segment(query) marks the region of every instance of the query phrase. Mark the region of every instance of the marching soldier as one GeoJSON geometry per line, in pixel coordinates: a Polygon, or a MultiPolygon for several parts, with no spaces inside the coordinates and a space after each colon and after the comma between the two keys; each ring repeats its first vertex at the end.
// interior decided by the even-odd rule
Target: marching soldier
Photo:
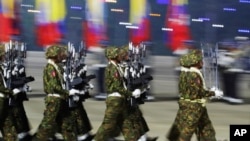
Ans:
{"type": "Polygon", "coordinates": [[[77,139],[76,133],[73,122],[73,118],[70,113],[69,107],[67,102],[69,95],[75,95],[78,91],[73,89],[67,90],[64,89],[62,69],[59,64],[63,60],[65,56],[65,53],[60,46],[54,45],[56,46],[51,46],[47,48],[46,53],[46,57],[48,60],[48,62],[44,69],[43,80],[44,86],[44,90],[46,94],[45,100],[45,104],[44,117],[41,122],[35,135],[33,140],[36,141],[44,141],[54,136],[58,129],[54,127],[60,127],[63,137],[65,141],[76,141],[77,139]]]}
{"type": "MultiPolygon", "coordinates": [[[[4,71],[2,67],[1,66],[0,68],[0,106],[0,128],[3,138],[4,141],[13,141],[17,140],[17,136],[16,131],[14,124],[14,120],[9,105],[9,97],[14,95],[19,90],[15,89],[12,92],[11,90],[7,88],[6,81],[5,82],[3,71],[4,71]]],[[[5,46],[4,44],[0,44],[0,59],[1,63],[3,63],[5,55],[5,46]]],[[[2,66],[2,64],[0,65],[2,66]]]]}
{"type": "MultiPolygon", "coordinates": [[[[136,130],[140,136],[139,141],[156,141],[158,137],[150,137],[146,134],[149,130],[149,128],[141,110],[138,104],[131,108],[128,102],[129,110],[129,119],[132,123],[136,129],[136,130]]],[[[128,54],[129,50],[129,47],[127,46],[123,46],[125,47],[120,48],[120,54],[119,54],[123,59],[124,60],[122,66],[124,72],[128,64],[126,62],[129,58],[128,54]]],[[[126,76],[123,77],[126,79],[126,76]]]]}
{"type": "Polygon", "coordinates": [[[109,62],[108,66],[105,70],[105,84],[107,92],[106,104],[106,108],[104,117],[103,121],[101,125],[97,131],[95,138],[94,136],[94,141],[105,141],[114,136],[114,132],[116,132],[118,126],[124,137],[125,141],[136,141],[139,139],[139,135],[138,135],[133,127],[133,125],[128,120],[128,114],[127,100],[128,96],[139,96],[142,92],[138,89],[132,92],[131,92],[123,87],[125,83],[123,79],[122,68],[117,65],[122,61],[123,57],[119,56],[119,49],[115,47],[108,47],[105,51],[105,55],[109,62]]]}
{"type": "MultiPolygon", "coordinates": [[[[79,99],[77,99],[75,107],[70,108],[70,112],[74,118],[75,119],[74,126],[76,127],[77,139],[79,141],[90,141],[92,140],[94,136],[91,132],[92,128],[92,126],[86,111],[82,102],[88,97],[88,89],[92,89],[93,88],[92,84],[88,83],[83,86],[84,87],[76,90],[79,90],[79,99]]],[[[86,64],[82,65],[84,64],[78,66],[76,72],[75,72],[77,77],[85,76],[87,72],[87,66],[86,64]]],[[[67,69],[64,65],[64,77],[65,81],[67,81],[65,77],[69,77],[65,75],[72,75],[70,74],[66,74],[65,69],[67,69]]],[[[65,53],[65,54],[69,55],[68,52],[68,50],[66,46],[61,47],[64,49],[65,53]]],[[[70,66],[68,67],[72,67],[74,66],[70,66]]]]}
{"type": "Polygon", "coordinates": [[[203,66],[202,55],[201,51],[197,50],[193,50],[186,55],[183,55],[180,59],[180,63],[182,67],[181,72],[179,78],[179,88],[180,100],[178,101],[179,107],[179,111],[178,109],[177,115],[170,131],[167,137],[170,141],[185,141],[190,140],[194,132],[197,136],[198,140],[203,140],[216,141],[215,135],[215,131],[213,127],[212,123],[208,115],[206,105],[206,99],[210,97],[215,97],[219,98],[223,96],[223,92],[215,88],[211,88],[209,91],[206,87],[205,82],[200,70],[203,66]]]}

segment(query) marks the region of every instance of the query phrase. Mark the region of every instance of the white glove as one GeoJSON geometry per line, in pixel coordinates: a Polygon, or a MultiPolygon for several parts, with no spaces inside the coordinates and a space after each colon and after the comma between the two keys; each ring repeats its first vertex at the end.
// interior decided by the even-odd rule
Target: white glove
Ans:
{"type": "Polygon", "coordinates": [[[73,95],[81,93],[80,92],[80,91],[76,89],[70,89],[69,91],[69,95],[73,95]]]}
{"type": "Polygon", "coordinates": [[[140,97],[141,93],[141,90],[140,89],[136,89],[132,92],[132,96],[136,98],[140,97]]]}
{"type": "Polygon", "coordinates": [[[130,68],[126,67],[124,73],[124,77],[127,78],[128,78],[129,73],[128,75],[128,69],[130,68]]]}
{"type": "Polygon", "coordinates": [[[80,99],[78,95],[74,95],[73,97],[73,101],[79,101],[79,99],[80,99]]]}
{"type": "Polygon", "coordinates": [[[80,95],[84,95],[85,93],[84,89],[83,91],[82,89],[79,93],[80,95]]]}
{"type": "Polygon", "coordinates": [[[17,88],[16,88],[12,90],[14,95],[15,95],[21,92],[21,90],[17,88]]]}
{"type": "Polygon", "coordinates": [[[94,85],[90,83],[88,83],[87,89],[93,89],[94,87],[94,85]]]}
{"type": "Polygon", "coordinates": [[[19,74],[20,74],[24,73],[25,69],[24,71],[24,67],[23,66],[20,70],[19,68],[19,74]]]}
{"type": "Polygon", "coordinates": [[[223,91],[219,90],[215,90],[215,97],[218,98],[222,98],[224,94],[223,91]]]}

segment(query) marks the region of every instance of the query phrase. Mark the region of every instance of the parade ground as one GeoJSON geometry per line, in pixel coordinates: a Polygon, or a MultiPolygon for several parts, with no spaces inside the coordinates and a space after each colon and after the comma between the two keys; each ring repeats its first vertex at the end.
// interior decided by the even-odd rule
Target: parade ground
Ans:
{"type": "MultiPolygon", "coordinates": [[[[177,98],[178,94],[177,89],[177,77],[174,68],[174,58],[169,56],[152,56],[149,64],[153,71],[153,75],[154,79],[151,84],[152,88],[150,92],[154,99],[146,102],[140,106],[143,112],[150,129],[148,133],[149,136],[157,136],[159,137],[158,141],[167,141],[166,136],[174,120],[178,109],[177,98]]],[[[208,102],[207,105],[208,112],[216,131],[216,136],[218,141],[229,141],[229,131],[230,125],[239,124],[250,125],[250,88],[250,75],[243,73],[238,82],[239,94],[244,98],[245,102],[244,104],[236,105],[229,104],[219,100],[208,102]]],[[[44,97],[42,76],[43,68],[46,63],[44,52],[28,52],[26,60],[26,72],[28,76],[30,75],[35,77],[35,81],[30,83],[30,85],[33,91],[28,93],[29,101],[24,102],[26,111],[32,128],[31,132],[35,132],[43,116],[44,104],[44,97]]],[[[83,103],[91,122],[93,128],[92,132],[95,133],[101,124],[104,115],[105,107],[105,101],[95,99],[94,97],[98,92],[98,88],[96,80],[91,80],[95,87],[90,92],[93,97],[88,99],[83,103]]],[[[99,62],[94,56],[88,55],[85,61],[89,68],[89,73],[96,73],[96,67],[92,67],[99,62]]],[[[193,137],[192,141],[196,141],[195,137],[193,137]]],[[[122,139],[122,136],[118,138],[122,139]]]]}

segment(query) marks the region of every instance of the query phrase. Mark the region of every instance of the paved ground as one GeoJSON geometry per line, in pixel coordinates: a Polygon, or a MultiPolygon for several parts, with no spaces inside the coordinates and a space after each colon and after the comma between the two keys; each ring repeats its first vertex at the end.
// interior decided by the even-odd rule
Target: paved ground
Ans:
{"type": "MultiPolygon", "coordinates": [[[[151,136],[159,136],[158,141],[166,141],[165,136],[174,120],[178,107],[176,99],[177,91],[177,80],[173,70],[173,65],[174,59],[171,57],[154,57],[152,60],[154,61],[152,67],[155,67],[154,72],[154,79],[152,85],[152,93],[155,98],[154,101],[147,102],[141,106],[142,110],[150,128],[150,132],[148,134],[151,136]]],[[[211,102],[207,104],[209,115],[214,125],[214,127],[217,132],[217,137],[218,141],[229,141],[229,125],[234,124],[250,124],[250,112],[249,108],[250,100],[249,101],[250,96],[248,84],[249,84],[250,80],[248,75],[244,75],[240,78],[239,87],[241,89],[239,92],[245,99],[246,103],[242,105],[232,105],[222,102],[217,101],[215,102],[211,102]]],[[[43,100],[44,96],[42,89],[42,69],[45,64],[45,60],[42,53],[34,52],[28,52],[27,65],[27,74],[35,77],[36,78],[35,82],[30,83],[30,85],[34,90],[29,94],[30,100],[25,103],[26,111],[33,129],[32,132],[35,132],[37,127],[41,120],[43,116],[44,104],[43,100]]],[[[104,101],[100,101],[90,98],[83,103],[87,111],[93,126],[93,133],[95,133],[102,121],[105,108],[105,104],[104,101]]],[[[90,57],[86,59],[90,68],[90,72],[94,74],[94,69],[90,66],[99,62],[94,59],[90,57]]],[[[93,95],[97,93],[97,85],[91,93],[93,95]]],[[[96,84],[95,80],[93,80],[93,84],[96,84]]]]}

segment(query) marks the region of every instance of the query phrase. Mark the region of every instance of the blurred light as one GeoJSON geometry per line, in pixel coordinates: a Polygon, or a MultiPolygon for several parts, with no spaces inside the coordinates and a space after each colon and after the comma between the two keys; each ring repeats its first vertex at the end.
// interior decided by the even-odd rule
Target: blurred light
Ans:
{"type": "Polygon", "coordinates": [[[250,33],[250,30],[244,29],[238,29],[238,32],[243,33],[250,33]]]}
{"type": "Polygon", "coordinates": [[[122,9],[111,9],[111,11],[116,12],[124,12],[124,10],[122,9]]]}
{"type": "Polygon", "coordinates": [[[71,6],[70,8],[72,9],[81,10],[83,8],[79,6],[71,6]]]}
{"type": "Polygon", "coordinates": [[[199,19],[201,18],[197,19],[191,19],[192,22],[203,22],[203,19],[199,19]]]}
{"type": "Polygon", "coordinates": [[[39,10],[32,10],[31,9],[27,10],[28,12],[33,13],[41,13],[41,11],[39,10]]]}
{"type": "Polygon", "coordinates": [[[161,15],[162,14],[153,13],[148,14],[151,16],[160,17],[161,15]]]}
{"type": "Polygon", "coordinates": [[[224,28],[224,25],[216,24],[212,24],[212,27],[224,28]]]}
{"type": "Polygon", "coordinates": [[[35,7],[33,5],[25,4],[21,4],[21,7],[35,7]]]}
{"type": "Polygon", "coordinates": [[[234,8],[223,8],[224,11],[236,11],[236,9],[234,8]]]}
{"type": "Polygon", "coordinates": [[[70,19],[82,20],[82,18],[80,17],[70,17],[70,19]]]}
{"type": "Polygon", "coordinates": [[[210,19],[208,18],[198,18],[204,21],[210,21],[210,19]]]}
{"type": "Polygon", "coordinates": [[[139,29],[139,27],[137,26],[126,26],[126,28],[135,29],[139,29]]]}
{"type": "Polygon", "coordinates": [[[239,0],[240,3],[250,3],[250,1],[248,0],[239,0]]]}
{"type": "Polygon", "coordinates": [[[171,28],[162,28],[163,31],[173,31],[173,29],[171,28]]]}
{"type": "Polygon", "coordinates": [[[169,0],[157,0],[157,3],[160,4],[168,4],[169,2],[169,0]]]}
{"type": "Polygon", "coordinates": [[[132,25],[132,23],[124,22],[119,22],[120,25],[132,25]]]}
{"type": "Polygon", "coordinates": [[[117,3],[117,0],[105,0],[105,2],[110,3],[117,3]]]}

